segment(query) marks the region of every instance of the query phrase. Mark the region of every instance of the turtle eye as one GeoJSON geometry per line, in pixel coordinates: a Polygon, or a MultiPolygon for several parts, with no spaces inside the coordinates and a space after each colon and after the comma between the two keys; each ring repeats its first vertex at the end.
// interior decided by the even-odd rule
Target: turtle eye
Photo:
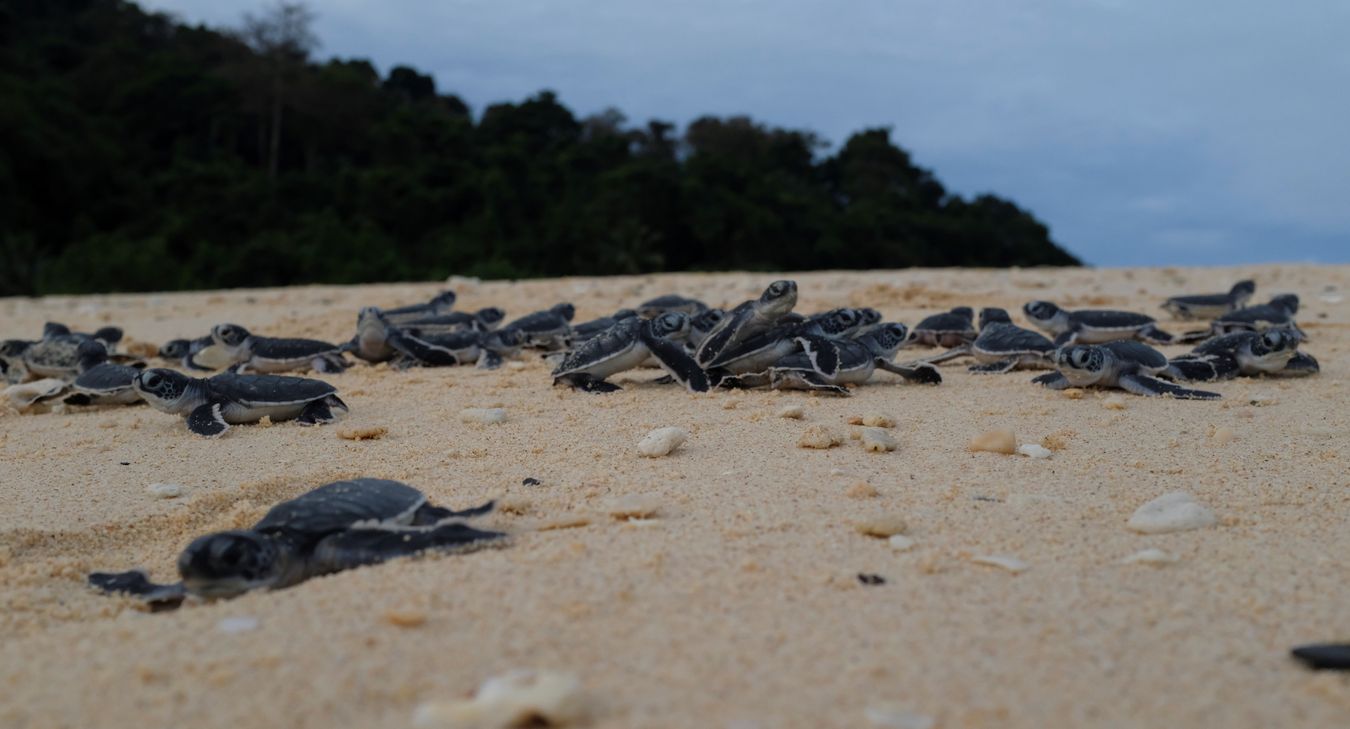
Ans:
{"type": "Polygon", "coordinates": [[[161,376],[152,372],[143,375],[142,380],[143,385],[148,389],[158,389],[163,379],[161,376]]]}
{"type": "Polygon", "coordinates": [[[1280,349],[1283,343],[1283,339],[1279,332],[1270,331],[1263,334],[1261,339],[1262,344],[1269,350],[1275,350],[1280,349]]]}

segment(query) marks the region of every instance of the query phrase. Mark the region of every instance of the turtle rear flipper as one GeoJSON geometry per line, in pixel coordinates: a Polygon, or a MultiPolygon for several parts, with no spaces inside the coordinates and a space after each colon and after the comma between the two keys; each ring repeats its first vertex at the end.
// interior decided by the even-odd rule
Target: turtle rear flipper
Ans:
{"type": "Polygon", "coordinates": [[[480,530],[456,521],[425,528],[354,528],[331,535],[321,540],[315,548],[308,572],[312,575],[326,574],[365,565],[377,564],[396,558],[416,555],[428,551],[469,551],[486,546],[505,537],[504,533],[480,530]]]}
{"type": "Polygon", "coordinates": [[[344,402],[335,396],[331,395],[319,400],[313,401],[306,405],[296,420],[298,424],[304,426],[334,423],[337,419],[332,410],[337,409],[343,412],[347,412],[347,407],[344,402]]]}
{"type": "Polygon", "coordinates": [[[350,366],[350,362],[346,360],[339,354],[334,354],[331,353],[314,358],[311,362],[311,367],[317,372],[328,374],[335,374],[344,372],[350,366]]]}
{"type": "Polygon", "coordinates": [[[187,417],[187,426],[190,431],[198,435],[211,438],[215,438],[224,434],[229,427],[223,416],[220,403],[209,403],[195,408],[187,417]]]}
{"type": "Polygon", "coordinates": [[[942,376],[935,366],[925,362],[914,366],[897,365],[882,358],[877,358],[875,362],[877,368],[899,375],[909,382],[923,384],[942,384],[942,376]]]}
{"type": "Polygon", "coordinates": [[[601,394],[621,391],[621,387],[585,373],[575,373],[556,377],[553,384],[566,384],[574,389],[585,392],[601,394]]]}
{"type": "Polygon", "coordinates": [[[1058,348],[1068,346],[1076,342],[1080,332],[1076,329],[1072,329],[1062,333],[1055,337],[1053,341],[1054,346],[1058,348]]]}
{"type": "Polygon", "coordinates": [[[1184,388],[1152,376],[1140,374],[1127,374],[1121,376],[1118,381],[1121,388],[1136,395],[1149,396],[1169,396],[1180,399],[1190,399],[1207,400],[1218,399],[1222,397],[1219,393],[1184,388]]]}
{"type": "Polygon", "coordinates": [[[1061,373],[1056,371],[1039,375],[1030,380],[1031,383],[1041,385],[1053,390],[1063,390],[1071,388],[1071,384],[1067,378],[1061,373]]]}
{"type": "Polygon", "coordinates": [[[460,511],[456,511],[442,507],[425,504],[418,508],[413,517],[412,526],[431,526],[452,518],[469,518],[483,515],[492,511],[495,507],[495,499],[477,507],[473,507],[460,511]]]}
{"type": "Polygon", "coordinates": [[[1015,357],[1011,357],[989,363],[973,364],[968,367],[968,371],[974,374],[1000,374],[1009,372],[1016,368],[1019,359],[1015,357]]]}
{"type": "Polygon", "coordinates": [[[709,377],[694,359],[687,354],[682,345],[660,337],[650,335],[645,329],[641,334],[643,343],[657,360],[661,367],[669,373],[673,378],[690,391],[705,392],[709,389],[709,377]]]}
{"type": "Polygon", "coordinates": [[[1176,336],[1159,328],[1155,325],[1147,325],[1139,330],[1139,337],[1150,344],[1171,344],[1176,340],[1176,336]]]}
{"type": "Polygon", "coordinates": [[[503,362],[501,355],[488,349],[483,349],[480,354],[477,364],[478,369],[492,370],[500,368],[503,362]]]}
{"type": "Polygon", "coordinates": [[[462,363],[453,352],[446,348],[437,346],[421,339],[398,332],[392,332],[388,338],[388,344],[394,349],[409,358],[424,366],[456,366],[462,363]]]}
{"type": "Polygon", "coordinates": [[[151,582],[145,572],[140,569],[117,573],[108,573],[96,572],[89,574],[87,581],[91,587],[108,594],[122,594],[134,596],[142,599],[154,610],[172,609],[178,607],[187,595],[182,583],[160,584],[151,582]]]}
{"type": "Polygon", "coordinates": [[[1239,365],[1236,359],[1229,356],[1201,355],[1199,356],[1182,356],[1172,359],[1166,369],[1160,375],[1176,381],[1193,382],[1215,381],[1235,377],[1239,371],[1239,365]]]}

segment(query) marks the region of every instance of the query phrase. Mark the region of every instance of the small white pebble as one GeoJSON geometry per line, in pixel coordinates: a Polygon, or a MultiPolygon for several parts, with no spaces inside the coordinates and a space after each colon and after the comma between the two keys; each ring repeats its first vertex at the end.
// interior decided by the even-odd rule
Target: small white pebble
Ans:
{"type": "Polygon", "coordinates": [[[255,617],[249,616],[226,617],[217,622],[217,629],[222,632],[228,634],[236,634],[253,631],[259,627],[259,620],[255,617]]]}
{"type": "Polygon", "coordinates": [[[901,707],[890,704],[880,704],[867,707],[864,711],[864,715],[872,727],[878,727],[882,729],[932,729],[936,721],[931,717],[915,713],[901,707]]]}
{"type": "Polygon", "coordinates": [[[781,408],[778,412],[778,417],[789,419],[802,419],[804,416],[804,408],[797,405],[791,405],[781,408]]]}
{"type": "Polygon", "coordinates": [[[522,370],[526,368],[526,363],[516,360],[514,360],[506,363],[506,367],[511,370],[522,370]]]}
{"type": "Polygon", "coordinates": [[[862,443],[865,450],[872,452],[886,452],[896,450],[898,443],[883,427],[864,427],[862,431],[862,443]]]}
{"type": "Polygon", "coordinates": [[[186,488],[180,484],[157,483],[149,485],[146,489],[147,493],[155,497],[165,499],[170,499],[178,497],[182,495],[186,492],[186,488]]]}
{"type": "Polygon", "coordinates": [[[1017,452],[1025,456],[1035,459],[1045,459],[1051,457],[1052,451],[1038,444],[1030,443],[1019,445],[1017,452]]]}
{"type": "Polygon", "coordinates": [[[1149,548],[1137,552],[1124,558],[1122,562],[1128,564],[1145,564],[1155,566],[1163,566],[1174,563],[1178,561],[1177,557],[1157,548],[1149,548]]]}
{"type": "Polygon", "coordinates": [[[908,551],[915,546],[917,540],[902,534],[896,534],[891,536],[887,539],[889,546],[894,550],[898,552],[908,551]]]}
{"type": "Polygon", "coordinates": [[[1029,564],[1015,557],[1004,555],[979,555],[971,558],[972,562],[983,565],[997,567],[1016,574],[1024,571],[1029,568],[1029,564]]]}
{"type": "Polygon", "coordinates": [[[686,441],[689,435],[684,429],[676,427],[667,427],[654,430],[647,434],[638,444],[637,448],[639,454],[645,457],[662,457],[671,453],[686,441]]]}
{"type": "Polygon", "coordinates": [[[1158,534],[1198,529],[1214,525],[1217,521],[1215,514],[1208,508],[1194,500],[1193,496],[1185,492],[1171,492],[1147,502],[1136,510],[1127,523],[1127,527],[1133,531],[1146,534],[1158,534]]]}
{"type": "Polygon", "coordinates": [[[460,421],[468,423],[475,423],[487,425],[491,425],[504,423],[507,418],[505,409],[501,408],[466,408],[460,411],[460,421]]]}
{"type": "Polygon", "coordinates": [[[415,709],[412,723],[414,727],[446,729],[500,729],[529,725],[562,726],[583,721],[587,713],[586,704],[580,681],[573,675],[543,671],[518,670],[486,680],[471,699],[425,702],[415,709]]]}

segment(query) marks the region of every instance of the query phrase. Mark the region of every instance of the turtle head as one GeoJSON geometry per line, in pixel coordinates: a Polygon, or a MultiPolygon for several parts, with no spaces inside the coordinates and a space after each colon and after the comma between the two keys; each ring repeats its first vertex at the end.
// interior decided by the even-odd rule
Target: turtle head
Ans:
{"type": "Polygon", "coordinates": [[[780,316],[786,314],[796,305],[798,289],[795,281],[789,280],[779,280],[770,284],[760,296],[759,301],[762,309],[767,307],[770,313],[775,313],[780,316]]]}
{"type": "MultiPolygon", "coordinates": [[[[1264,372],[1279,372],[1293,358],[1297,351],[1299,340],[1296,334],[1289,329],[1281,327],[1269,329],[1252,338],[1250,345],[1250,359],[1243,363],[1248,367],[1264,372]]],[[[1240,350],[1239,359],[1246,359],[1240,350]]]]}
{"type": "Polygon", "coordinates": [[[1024,313],[1032,323],[1043,329],[1052,329],[1062,324],[1067,317],[1067,313],[1055,304],[1049,301],[1035,300],[1027,303],[1023,306],[1024,313]]]}
{"type": "Polygon", "coordinates": [[[956,307],[950,310],[951,314],[967,319],[972,320],[974,319],[974,312],[972,308],[967,306],[959,306],[961,307],[956,307]]]}
{"type": "Polygon", "coordinates": [[[186,339],[175,339],[167,342],[159,348],[158,353],[159,357],[170,360],[179,360],[187,356],[190,352],[190,341],[186,339]]]}
{"type": "Polygon", "coordinates": [[[561,317],[565,320],[570,322],[575,317],[575,308],[573,304],[565,302],[556,305],[550,308],[551,311],[561,317]]]}
{"type": "Polygon", "coordinates": [[[1076,345],[1058,349],[1055,354],[1055,363],[1060,371],[1074,386],[1085,386],[1093,384],[1102,378],[1108,362],[1108,350],[1098,346],[1088,345],[1076,345]]]}
{"type": "Polygon", "coordinates": [[[1248,298],[1254,294],[1256,286],[1252,279],[1238,281],[1230,290],[1230,297],[1237,299],[1244,299],[1248,298]]]}
{"type": "Polygon", "coordinates": [[[93,333],[93,338],[109,345],[114,345],[118,343],[123,339],[124,333],[120,327],[110,326],[100,328],[93,333]]]}
{"type": "Polygon", "coordinates": [[[906,325],[896,322],[892,322],[879,325],[873,329],[861,340],[873,354],[888,359],[894,356],[908,339],[909,331],[906,325]]]}
{"type": "Polygon", "coordinates": [[[858,310],[846,307],[832,310],[820,317],[818,321],[822,331],[828,335],[842,335],[862,325],[862,318],[858,310]]]}
{"type": "Polygon", "coordinates": [[[0,342],[0,357],[9,358],[16,358],[21,357],[26,350],[32,345],[32,342],[24,340],[11,339],[0,342]]]}
{"type": "Polygon", "coordinates": [[[1008,313],[1005,309],[994,307],[986,307],[981,310],[979,317],[979,327],[983,329],[993,323],[1007,323],[1011,325],[1012,321],[1008,313]]]}
{"type": "Polygon", "coordinates": [[[132,381],[133,387],[152,407],[167,412],[178,412],[178,407],[188,391],[192,378],[172,370],[159,368],[139,372],[132,381]]]}
{"type": "Polygon", "coordinates": [[[83,372],[107,361],[108,353],[106,346],[99,339],[88,339],[81,342],[77,348],[76,353],[79,370],[83,372]]]}
{"type": "Polygon", "coordinates": [[[452,308],[457,299],[457,294],[452,290],[447,290],[432,298],[428,303],[433,309],[447,309],[452,308]]]}
{"type": "Polygon", "coordinates": [[[1269,302],[1271,306],[1285,311],[1292,316],[1298,312],[1300,304],[1300,298],[1295,294],[1283,294],[1273,297],[1269,302]]]}
{"type": "Polygon", "coordinates": [[[63,324],[55,322],[47,322],[43,328],[43,339],[70,335],[71,331],[69,327],[63,324]]]}
{"type": "Polygon", "coordinates": [[[652,336],[663,339],[667,338],[687,336],[690,328],[690,318],[684,312],[668,312],[648,321],[652,336]]]}
{"type": "Polygon", "coordinates": [[[478,323],[487,329],[492,329],[501,324],[505,317],[506,313],[504,310],[498,307],[486,307],[476,311],[474,316],[478,323]]]}
{"type": "Polygon", "coordinates": [[[185,588],[192,594],[208,598],[230,598],[254,589],[270,587],[278,583],[284,573],[286,565],[276,540],[262,533],[241,530],[221,532],[202,536],[193,541],[179,557],[178,568],[185,588]]]}
{"type": "Polygon", "coordinates": [[[870,326],[879,322],[882,317],[881,313],[876,309],[869,307],[865,307],[854,310],[858,312],[860,319],[859,326],[870,326]]]}
{"type": "Polygon", "coordinates": [[[705,333],[711,331],[725,316],[725,310],[718,308],[709,308],[698,314],[691,319],[691,328],[705,333]]]}
{"type": "Polygon", "coordinates": [[[240,347],[250,335],[250,332],[243,327],[236,324],[226,323],[217,325],[212,330],[212,337],[214,342],[228,349],[233,350],[240,347]]]}
{"type": "Polygon", "coordinates": [[[499,354],[515,354],[525,343],[526,338],[523,331],[517,328],[506,328],[508,329],[497,330],[487,333],[483,341],[485,347],[499,354]]]}

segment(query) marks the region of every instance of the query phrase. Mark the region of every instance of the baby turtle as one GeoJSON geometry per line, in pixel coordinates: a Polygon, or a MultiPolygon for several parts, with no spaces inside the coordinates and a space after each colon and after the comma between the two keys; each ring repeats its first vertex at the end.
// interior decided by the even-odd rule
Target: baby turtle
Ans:
{"type": "Polygon", "coordinates": [[[211,357],[198,358],[202,353],[214,344],[214,340],[210,334],[194,339],[175,339],[167,342],[158,349],[158,356],[169,361],[177,361],[185,368],[195,370],[206,370],[219,369],[204,363],[201,359],[211,361],[211,357]]]}
{"type": "Polygon", "coordinates": [[[1148,396],[1170,396],[1182,399],[1217,399],[1222,396],[1217,393],[1183,388],[1155,377],[1169,365],[1165,355],[1144,343],[1131,340],[1118,340],[1096,345],[1075,345],[1059,348],[1053,357],[1058,371],[1034,377],[1031,382],[1056,390],[1091,386],[1122,389],[1137,395],[1148,396]]]}
{"type": "Polygon", "coordinates": [[[348,407],[336,394],[336,389],[330,384],[314,379],[272,375],[247,375],[227,373],[208,378],[194,378],[168,369],[150,369],[140,373],[133,379],[133,387],[152,407],[163,412],[185,416],[189,430],[195,434],[214,438],[224,434],[231,424],[255,423],[267,416],[273,422],[294,419],[301,425],[326,424],[336,420],[333,409],[347,413],[348,407]]]}
{"type": "Polygon", "coordinates": [[[892,359],[908,340],[908,329],[901,323],[886,323],[855,339],[835,341],[839,357],[838,368],[834,375],[827,376],[819,372],[807,354],[794,354],[782,359],[769,369],[770,385],[775,389],[806,389],[849,395],[848,384],[862,384],[869,380],[876,369],[883,369],[901,376],[910,382],[928,384],[941,384],[942,376],[932,364],[922,363],[912,366],[893,364],[892,359]]]}
{"type": "Polygon", "coordinates": [[[977,335],[974,323],[974,313],[971,307],[960,306],[946,312],[929,316],[920,321],[911,332],[909,343],[922,346],[951,348],[970,343],[977,335]]]}
{"type": "Polygon", "coordinates": [[[1165,344],[1173,342],[1174,336],[1158,328],[1153,318],[1139,313],[1115,310],[1065,310],[1048,301],[1031,301],[1023,306],[1024,313],[1035,326],[1054,336],[1054,344],[1058,347],[1076,343],[1095,344],[1119,340],[1135,339],[1154,344],[1165,344]]]}
{"type": "Polygon", "coordinates": [[[437,367],[477,364],[479,369],[495,369],[501,366],[504,358],[517,356],[525,340],[521,330],[510,328],[487,332],[472,330],[440,335],[422,335],[392,327],[388,331],[388,345],[402,356],[394,360],[394,366],[401,369],[412,366],[437,367]]]}
{"type": "Polygon", "coordinates": [[[570,303],[560,303],[548,309],[529,314],[506,325],[502,329],[517,329],[524,335],[525,346],[552,351],[566,349],[569,343],[572,331],[570,323],[575,315],[575,306],[570,303]]]}
{"type": "Polygon", "coordinates": [[[408,321],[401,321],[399,327],[408,330],[415,330],[423,334],[443,334],[459,332],[464,330],[491,331],[499,327],[505,318],[505,311],[497,307],[486,307],[473,312],[451,312],[440,315],[420,318],[408,321]]]}
{"type": "Polygon", "coordinates": [[[457,298],[455,291],[447,290],[424,303],[381,310],[392,324],[400,324],[418,319],[437,316],[450,313],[457,298]]]}
{"type": "Polygon", "coordinates": [[[1208,330],[1199,330],[1184,333],[1176,340],[1180,343],[1192,343],[1206,340],[1210,338],[1241,331],[1262,331],[1272,328],[1288,328],[1302,341],[1307,341],[1307,336],[1297,325],[1294,318],[1300,307],[1299,296],[1292,294],[1284,294],[1273,297],[1268,303],[1239,309],[1219,317],[1212,322],[1208,330]]]}
{"type": "Polygon", "coordinates": [[[6,382],[10,384],[17,384],[29,378],[29,374],[24,359],[24,353],[36,342],[25,340],[11,339],[0,342],[0,369],[4,374],[6,382]]]}
{"type": "Polygon", "coordinates": [[[974,356],[978,363],[969,366],[968,371],[977,374],[995,374],[1004,373],[1020,368],[1052,368],[1055,345],[1040,333],[1014,325],[1006,310],[988,306],[980,311],[980,333],[970,344],[955,348],[935,357],[927,358],[919,361],[935,364],[966,355],[974,356]]]}
{"type": "Polygon", "coordinates": [[[1170,312],[1177,319],[1214,319],[1243,307],[1255,292],[1256,286],[1253,280],[1243,280],[1238,282],[1226,293],[1175,296],[1169,298],[1162,304],[1162,308],[1170,312]]]}
{"type": "Polygon", "coordinates": [[[797,303],[798,291],[796,281],[780,280],[770,284],[757,300],[743,302],[727,313],[707,335],[696,349],[695,359],[701,367],[706,367],[724,351],[755,335],[770,329],[791,312],[797,303]]]}
{"type": "Polygon", "coordinates": [[[291,500],[277,504],[249,529],[218,532],[194,539],[178,558],[179,584],[154,584],[143,571],[89,574],[88,584],[104,592],[135,595],[157,608],[176,607],[188,594],[205,599],[231,598],[253,590],[287,588],[314,577],[432,551],[458,553],[500,544],[505,534],[473,528],[459,520],[491,512],[493,502],[459,512],[430,504],[425,493],[398,481],[370,478],[359,478],[325,484],[291,500]]]}
{"type": "Polygon", "coordinates": [[[605,381],[609,376],[641,366],[650,356],[677,381],[691,391],[703,392],[709,389],[708,378],[682,346],[670,338],[687,334],[690,324],[686,314],[676,312],[661,315],[653,319],[629,318],[622,320],[569,352],[552,374],[555,385],[566,384],[578,390],[595,393],[606,393],[621,390],[619,386],[605,381]]]}
{"type": "Polygon", "coordinates": [[[570,344],[575,345],[588,340],[613,326],[620,321],[638,316],[637,312],[632,309],[625,309],[617,310],[613,315],[600,317],[589,321],[574,325],[570,344]]]}
{"type": "Polygon", "coordinates": [[[82,343],[78,351],[81,372],[70,385],[71,394],[64,398],[64,403],[72,405],[116,405],[135,404],[141,401],[140,395],[133,387],[134,378],[142,371],[138,368],[109,362],[107,351],[100,341],[90,340],[82,343]]]}
{"type": "Polygon", "coordinates": [[[789,323],[782,323],[764,332],[751,336],[724,350],[705,367],[713,381],[721,386],[736,387],[756,387],[770,384],[769,369],[791,354],[802,352],[817,372],[827,378],[836,375],[840,364],[837,343],[858,327],[862,317],[855,309],[841,308],[789,323]]]}
{"type": "Polygon", "coordinates": [[[1240,376],[1255,376],[1264,375],[1294,377],[1311,375],[1320,371],[1320,364],[1309,354],[1297,351],[1299,339],[1292,331],[1285,329],[1269,329],[1263,332],[1237,332],[1210,339],[1187,354],[1173,358],[1161,376],[1180,381],[1211,381],[1231,379],[1240,376]]]}
{"type": "Polygon", "coordinates": [[[678,312],[686,314],[692,318],[709,308],[704,302],[694,299],[688,298],[675,294],[669,294],[656,297],[644,302],[637,307],[637,315],[643,318],[655,318],[665,313],[678,312]]]}
{"type": "Polygon", "coordinates": [[[340,373],[348,367],[349,363],[342,355],[344,348],[327,342],[296,338],[274,338],[254,335],[241,326],[234,324],[220,324],[213,328],[212,337],[214,344],[220,347],[236,365],[235,371],[239,373],[253,372],[266,374],[311,369],[324,373],[340,373]]]}
{"type": "Polygon", "coordinates": [[[87,341],[107,351],[104,342],[89,335],[72,333],[63,325],[48,324],[44,329],[43,339],[22,349],[22,360],[26,371],[39,377],[63,379],[67,381],[73,380],[80,372],[80,362],[79,347],[87,341]]]}

